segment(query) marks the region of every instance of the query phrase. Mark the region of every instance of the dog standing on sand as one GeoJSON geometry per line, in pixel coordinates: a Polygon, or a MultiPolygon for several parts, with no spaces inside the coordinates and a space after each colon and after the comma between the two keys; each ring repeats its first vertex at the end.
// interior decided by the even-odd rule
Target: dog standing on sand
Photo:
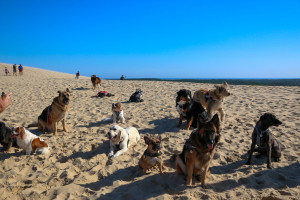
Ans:
{"type": "Polygon", "coordinates": [[[58,91],[59,95],[59,96],[54,98],[52,104],[44,109],[41,114],[38,118],[38,129],[43,132],[48,131],[53,132],[56,137],[57,135],[57,123],[61,121],[63,126],[63,131],[66,132],[68,131],[66,125],[66,119],[68,111],[70,108],[71,97],[69,89],[66,89],[66,91],[58,91]]]}
{"type": "Polygon", "coordinates": [[[98,77],[96,75],[92,75],[91,77],[91,81],[93,86],[93,90],[97,89],[96,88],[97,86],[100,90],[100,88],[102,80],[98,77]]]}
{"type": "Polygon", "coordinates": [[[250,166],[251,162],[252,155],[255,150],[255,148],[256,144],[258,145],[258,149],[256,149],[256,151],[260,153],[257,157],[259,157],[263,154],[267,153],[267,166],[270,170],[272,168],[271,161],[271,157],[273,157],[276,162],[280,161],[281,153],[281,148],[279,143],[275,137],[269,129],[269,127],[274,126],[278,126],[283,123],[272,114],[270,113],[265,113],[265,114],[261,116],[258,122],[257,122],[252,134],[252,142],[250,151],[248,159],[246,164],[250,166]]]}
{"type": "Polygon", "coordinates": [[[221,122],[224,122],[225,115],[224,111],[222,107],[224,103],[222,103],[224,98],[230,96],[231,94],[229,91],[229,87],[227,83],[228,82],[223,82],[223,84],[219,85],[215,85],[215,88],[210,90],[201,89],[195,92],[193,96],[193,99],[198,102],[201,103],[202,106],[206,108],[209,118],[210,119],[211,119],[215,111],[219,112],[221,116],[221,122]]]}

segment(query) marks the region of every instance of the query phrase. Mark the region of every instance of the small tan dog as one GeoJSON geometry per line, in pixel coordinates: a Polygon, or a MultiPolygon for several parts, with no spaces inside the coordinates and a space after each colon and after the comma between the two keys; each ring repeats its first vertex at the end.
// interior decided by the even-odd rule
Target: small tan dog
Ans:
{"type": "Polygon", "coordinates": [[[201,103],[204,108],[206,108],[209,118],[210,119],[211,119],[214,113],[214,111],[218,111],[220,114],[221,120],[223,123],[225,116],[225,115],[224,111],[222,107],[222,102],[224,98],[230,96],[231,94],[229,91],[229,87],[227,83],[226,82],[222,82],[224,83],[220,85],[215,85],[215,88],[210,90],[201,89],[195,92],[193,98],[196,101],[201,103]]]}
{"type": "Polygon", "coordinates": [[[162,152],[160,151],[161,149],[161,136],[157,137],[159,138],[152,139],[146,136],[144,138],[145,142],[148,146],[148,148],[147,148],[139,161],[139,165],[143,170],[144,173],[148,172],[146,171],[148,170],[157,166],[158,166],[160,173],[163,174],[163,167],[162,152]]]}

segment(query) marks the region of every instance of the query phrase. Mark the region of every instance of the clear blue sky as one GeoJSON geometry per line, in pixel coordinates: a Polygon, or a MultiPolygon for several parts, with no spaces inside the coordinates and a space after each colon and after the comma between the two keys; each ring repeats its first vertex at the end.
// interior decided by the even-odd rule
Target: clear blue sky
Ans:
{"type": "Polygon", "coordinates": [[[300,0],[248,0],[227,0],[183,1],[171,0],[127,1],[101,0],[97,1],[29,0],[0,0],[0,62],[21,64],[28,66],[75,74],[79,70],[84,75],[89,76],[94,73],[103,78],[118,78],[123,74],[131,78],[143,78],[147,77],[166,78],[300,78],[300,0]]]}

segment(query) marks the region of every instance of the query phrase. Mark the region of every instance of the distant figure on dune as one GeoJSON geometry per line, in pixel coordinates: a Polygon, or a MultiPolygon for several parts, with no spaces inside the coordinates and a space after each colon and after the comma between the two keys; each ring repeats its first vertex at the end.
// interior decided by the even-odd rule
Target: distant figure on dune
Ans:
{"type": "Polygon", "coordinates": [[[23,67],[21,63],[18,68],[19,70],[19,75],[23,75],[23,67]]]}
{"type": "Polygon", "coordinates": [[[7,76],[9,72],[6,66],[5,68],[5,72],[6,76],[7,76]]]}
{"type": "Polygon", "coordinates": [[[80,74],[79,71],[76,73],[76,75],[75,79],[79,79],[80,74]]]}
{"type": "Polygon", "coordinates": [[[120,78],[120,80],[125,80],[126,76],[125,78],[123,74],[120,78]]]}
{"type": "Polygon", "coordinates": [[[15,63],[13,66],[13,76],[16,75],[17,77],[17,65],[15,63]]]}

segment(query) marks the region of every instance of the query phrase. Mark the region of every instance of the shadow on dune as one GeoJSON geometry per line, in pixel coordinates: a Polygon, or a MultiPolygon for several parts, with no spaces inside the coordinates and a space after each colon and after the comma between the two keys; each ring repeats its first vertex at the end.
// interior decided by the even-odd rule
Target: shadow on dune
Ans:
{"type": "Polygon", "coordinates": [[[186,187],[182,178],[182,177],[173,173],[163,174],[165,175],[156,174],[148,176],[141,180],[133,180],[137,177],[143,176],[142,170],[137,167],[130,167],[116,171],[115,173],[93,183],[84,184],[80,184],[80,186],[96,191],[100,190],[101,188],[110,186],[115,188],[112,191],[106,194],[101,195],[98,199],[135,199],[142,200],[156,197],[160,195],[167,194],[174,195],[179,194],[186,189],[186,187]],[[124,183],[125,180],[129,184],[119,186],[118,187],[119,181],[124,183]]]}
{"type": "Polygon", "coordinates": [[[161,119],[157,119],[149,122],[150,125],[154,124],[152,125],[156,126],[154,128],[150,128],[140,129],[139,132],[142,133],[159,134],[161,134],[167,132],[177,132],[181,129],[176,127],[176,126],[178,122],[178,119],[166,117],[165,117],[161,119]]]}
{"type": "MultiPolygon", "coordinates": [[[[209,188],[210,188],[216,192],[222,192],[234,189],[241,186],[245,186],[247,188],[257,189],[260,190],[268,188],[281,189],[288,188],[294,188],[300,185],[300,176],[299,172],[300,166],[298,162],[288,166],[271,169],[266,169],[256,173],[252,174],[247,177],[242,177],[238,179],[228,179],[217,183],[211,184],[208,183],[209,188]]],[[[237,168],[246,162],[244,161],[240,161],[224,166],[218,166],[210,168],[213,174],[218,170],[218,174],[225,173],[229,173],[227,172],[231,170],[225,169],[230,167],[237,168]]],[[[251,166],[243,170],[248,171],[251,166]]]]}

